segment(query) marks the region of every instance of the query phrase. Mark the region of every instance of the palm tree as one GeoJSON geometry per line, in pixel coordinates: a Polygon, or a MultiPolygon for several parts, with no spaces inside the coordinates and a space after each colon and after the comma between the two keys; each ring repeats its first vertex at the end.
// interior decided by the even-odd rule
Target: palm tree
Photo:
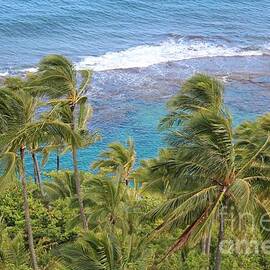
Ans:
{"type": "Polygon", "coordinates": [[[93,163],[92,168],[111,173],[113,172],[115,173],[119,167],[123,167],[123,178],[126,185],[128,186],[130,179],[131,174],[135,164],[136,158],[135,146],[133,141],[130,137],[127,142],[127,146],[124,145],[119,142],[115,142],[110,144],[108,147],[109,149],[105,151],[100,154],[100,159],[93,163]]]}
{"type": "MultiPolygon", "coordinates": [[[[44,88],[44,94],[52,98],[56,98],[56,100],[52,101],[56,106],[68,106],[70,111],[70,116],[69,123],[72,130],[75,131],[77,122],[76,115],[77,109],[86,104],[87,100],[86,94],[91,80],[91,72],[87,70],[77,71],[71,62],[65,57],[58,55],[50,55],[43,58],[39,65],[39,70],[37,76],[39,80],[34,80],[34,83],[40,83],[44,88]],[[79,79],[79,75],[81,76],[80,83],[78,83],[79,79]]],[[[84,230],[88,230],[88,222],[85,214],[81,189],[78,166],[78,150],[75,142],[71,142],[74,175],[76,182],[76,188],[80,211],[80,215],[84,230]]]]}
{"type": "Polygon", "coordinates": [[[86,198],[90,201],[91,199],[91,219],[96,221],[96,225],[101,225],[104,227],[110,227],[113,231],[115,227],[121,228],[123,230],[125,225],[128,220],[128,211],[132,209],[132,203],[131,196],[133,195],[128,192],[127,186],[123,185],[123,171],[119,168],[114,176],[100,175],[92,176],[89,181],[85,183],[86,189],[86,198]],[[91,196],[89,199],[87,195],[91,196]]]}
{"type": "MultiPolygon", "coordinates": [[[[0,113],[5,123],[3,130],[2,128],[1,138],[10,138],[11,132],[15,135],[20,124],[29,123],[29,117],[33,114],[28,111],[24,110],[28,108],[24,106],[24,100],[27,104],[31,103],[31,98],[29,102],[29,100],[25,98],[25,94],[19,93],[23,95],[16,95],[18,94],[5,89],[1,89],[0,93],[1,97],[0,113]]],[[[33,269],[38,269],[36,256],[34,248],[33,236],[32,231],[29,209],[29,205],[28,200],[26,183],[24,165],[24,155],[25,147],[23,143],[16,146],[20,149],[20,154],[19,171],[21,179],[24,202],[24,210],[26,226],[26,229],[28,237],[28,241],[31,258],[33,269]]],[[[6,148],[6,143],[0,142],[4,144],[2,144],[2,152],[6,152],[13,151],[13,149],[6,148]]],[[[16,152],[17,148],[15,149],[14,153],[16,152]]]]}
{"type": "MultiPolygon", "coordinates": [[[[39,96],[33,94],[32,92],[33,88],[31,87],[28,79],[23,79],[19,77],[9,77],[5,79],[4,84],[4,89],[11,91],[16,95],[20,95],[21,108],[23,109],[22,113],[21,124],[22,125],[33,122],[37,116],[37,111],[41,106],[42,102],[39,100],[39,96]]],[[[41,193],[42,198],[44,199],[44,193],[42,185],[41,177],[41,173],[38,160],[36,156],[37,143],[33,144],[31,150],[31,155],[33,163],[35,183],[37,184],[41,193]]]]}
{"type": "Polygon", "coordinates": [[[0,118],[3,119],[1,126],[2,126],[0,137],[1,141],[0,149],[4,156],[11,155],[7,153],[13,153],[12,155],[16,158],[18,170],[22,186],[22,193],[24,201],[24,210],[26,230],[28,238],[28,242],[32,266],[34,270],[38,269],[37,260],[34,245],[29,206],[28,197],[27,185],[24,160],[25,158],[25,150],[30,150],[33,144],[34,143],[42,141],[43,137],[47,134],[51,136],[61,136],[68,141],[71,136],[75,143],[77,142],[76,138],[70,127],[70,126],[58,121],[53,121],[44,119],[41,121],[29,121],[33,114],[31,105],[33,101],[30,96],[24,91],[13,92],[8,89],[1,89],[0,94],[0,118]],[[19,152],[18,156],[15,155],[19,152]]]}
{"type": "MultiPolygon", "coordinates": [[[[221,255],[220,250],[221,242],[224,237],[224,230],[225,224],[223,211],[225,207],[233,205],[239,214],[249,212],[257,216],[263,214],[269,215],[265,201],[261,199],[259,189],[255,186],[260,185],[259,179],[267,176],[269,166],[265,160],[257,158],[263,153],[270,150],[269,135],[265,132],[261,137],[260,143],[256,145],[252,151],[246,151],[245,155],[239,155],[243,152],[237,145],[232,126],[232,119],[223,104],[223,89],[216,80],[206,76],[197,75],[184,84],[183,95],[181,91],[173,100],[174,110],[163,122],[172,127],[176,125],[178,129],[172,130],[167,139],[169,146],[173,149],[174,153],[168,160],[160,160],[151,170],[163,170],[163,178],[168,180],[173,192],[168,200],[150,213],[151,218],[163,217],[164,221],[155,231],[160,232],[182,226],[183,232],[175,242],[167,251],[162,260],[174,252],[185,247],[189,243],[195,243],[208,231],[218,218],[219,224],[219,233],[214,270],[221,269],[221,255]],[[257,171],[251,170],[251,166],[255,161],[261,163],[257,171]],[[177,115],[184,118],[177,119],[177,115]]],[[[265,231],[262,231],[263,236],[268,238],[269,234],[265,231]]],[[[263,183],[269,188],[269,183],[263,183]]]]}

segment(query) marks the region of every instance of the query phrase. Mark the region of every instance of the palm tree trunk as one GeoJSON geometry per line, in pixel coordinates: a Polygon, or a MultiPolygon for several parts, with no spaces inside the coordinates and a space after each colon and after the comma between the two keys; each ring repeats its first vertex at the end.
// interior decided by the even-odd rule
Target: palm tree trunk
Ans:
{"type": "Polygon", "coordinates": [[[59,151],[57,148],[56,157],[56,168],[58,172],[60,169],[60,158],[59,151]]]}
{"type": "Polygon", "coordinates": [[[37,184],[39,187],[42,197],[44,198],[44,192],[41,179],[41,174],[40,169],[36,155],[33,151],[32,153],[32,157],[34,165],[36,176],[36,180],[37,184]]]}
{"type": "Polygon", "coordinates": [[[129,184],[129,180],[127,178],[123,181],[125,181],[125,185],[128,186],[129,184]]]}
{"type": "MultiPolygon", "coordinates": [[[[81,186],[79,172],[78,168],[77,149],[74,142],[72,142],[72,152],[73,164],[74,174],[76,189],[76,193],[78,198],[80,213],[80,215],[84,230],[88,231],[88,224],[84,209],[83,199],[81,193],[81,186]]],[[[74,104],[71,108],[72,115],[71,126],[72,130],[75,131],[74,111],[74,104]]]]}
{"type": "Polygon", "coordinates": [[[219,213],[219,229],[218,240],[216,252],[215,261],[215,265],[214,270],[221,270],[221,258],[222,260],[221,253],[221,248],[222,242],[224,238],[224,222],[223,207],[221,206],[219,213]]]}
{"type": "Polygon", "coordinates": [[[124,181],[126,186],[129,186],[129,181],[130,173],[132,172],[128,171],[124,174],[124,181]]]}
{"type": "Polygon", "coordinates": [[[207,253],[205,253],[207,257],[208,264],[208,268],[206,268],[210,270],[211,269],[210,262],[210,256],[211,240],[211,231],[210,231],[207,236],[206,241],[205,252],[207,253]]]}
{"type": "Polygon", "coordinates": [[[72,145],[72,153],[73,161],[74,175],[76,187],[76,191],[78,199],[80,212],[80,216],[82,221],[84,230],[88,230],[88,223],[85,214],[84,210],[84,206],[82,197],[81,192],[81,187],[78,168],[77,154],[77,150],[76,146],[72,145]]]}
{"type": "Polygon", "coordinates": [[[20,149],[21,167],[20,175],[22,186],[23,199],[24,203],[23,205],[24,207],[25,223],[28,240],[29,249],[30,253],[32,268],[34,270],[38,270],[37,258],[35,253],[33,237],[31,222],[29,206],[28,199],[26,177],[25,173],[24,160],[25,152],[25,148],[23,145],[20,149]]]}
{"type": "MultiPolygon", "coordinates": [[[[33,171],[34,179],[34,183],[37,184],[37,175],[35,166],[33,166],[33,171]]],[[[34,165],[34,160],[33,163],[34,165]]]]}

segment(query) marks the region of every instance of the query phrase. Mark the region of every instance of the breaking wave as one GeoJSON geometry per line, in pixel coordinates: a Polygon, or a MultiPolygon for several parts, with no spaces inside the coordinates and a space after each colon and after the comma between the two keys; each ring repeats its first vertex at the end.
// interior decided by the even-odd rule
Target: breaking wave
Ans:
{"type": "Polygon", "coordinates": [[[244,56],[259,56],[266,53],[264,48],[260,49],[250,49],[246,48],[227,47],[223,45],[218,45],[205,42],[189,42],[181,40],[179,41],[169,40],[156,45],[141,45],[117,52],[108,52],[100,56],[88,56],[82,59],[77,65],[78,68],[88,68],[99,71],[118,69],[139,68],[144,68],[156,64],[196,58],[211,57],[221,57],[244,56]]]}
{"type": "MultiPolygon", "coordinates": [[[[157,64],[190,59],[212,57],[222,57],[245,56],[258,56],[266,54],[270,56],[270,44],[265,44],[259,47],[248,47],[244,48],[234,47],[230,47],[226,45],[220,45],[201,40],[194,40],[190,41],[183,39],[170,39],[157,45],[142,45],[129,48],[128,49],[116,52],[108,52],[99,56],[87,56],[82,58],[82,60],[75,64],[78,69],[91,69],[95,71],[102,71],[118,69],[143,68],[157,64]]],[[[38,69],[34,67],[30,67],[19,70],[20,73],[34,72],[38,69]]],[[[0,73],[0,77],[19,72],[8,70],[2,70],[0,73]]]]}

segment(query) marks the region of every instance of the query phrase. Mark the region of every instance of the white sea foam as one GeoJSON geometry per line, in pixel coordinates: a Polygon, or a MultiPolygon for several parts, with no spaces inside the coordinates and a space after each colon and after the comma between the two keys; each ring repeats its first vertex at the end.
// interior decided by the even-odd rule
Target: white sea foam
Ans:
{"type": "MultiPolygon", "coordinates": [[[[177,41],[172,39],[163,42],[157,45],[143,45],[132,47],[122,51],[114,52],[108,52],[100,56],[87,56],[81,61],[76,64],[77,69],[82,69],[87,68],[96,71],[101,71],[119,69],[138,68],[142,68],[157,64],[176,61],[199,58],[210,57],[222,57],[245,56],[259,56],[265,54],[265,53],[270,55],[270,44],[265,44],[256,49],[250,48],[243,49],[235,47],[229,47],[201,41],[195,42],[197,41],[188,42],[183,40],[177,41]]],[[[12,74],[16,74],[18,71],[12,69],[7,71],[0,71],[0,78],[12,74]]],[[[37,72],[37,67],[30,67],[19,70],[19,73],[37,72]]]]}
{"type": "Polygon", "coordinates": [[[106,54],[99,56],[87,56],[82,61],[77,64],[77,68],[89,68],[98,71],[133,68],[139,67],[141,68],[156,64],[196,58],[211,57],[216,57],[221,56],[225,57],[240,56],[256,56],[264,54],[262,50],[244,50],[239,48],[231,47],[231,48],[219,45],[212,44],[204,42],[193,42],[191,43],[183,41],[177,41],[172,40],[166,41],[158,45],[145,45],[129,48],[129,49],[117,52],[107,52],[106,54]]]}
{"type": "Polygon", "coordinates": [[[3,71],[5,72],[0,72],[0,77],[4,77],[9,75],[9,72],[7,71],[3,71]]]}

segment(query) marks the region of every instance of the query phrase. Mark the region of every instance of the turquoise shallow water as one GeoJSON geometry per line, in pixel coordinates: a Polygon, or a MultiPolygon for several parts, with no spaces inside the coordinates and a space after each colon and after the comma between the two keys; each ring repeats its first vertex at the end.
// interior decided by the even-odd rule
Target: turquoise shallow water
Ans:
{"type": "MultiPolygon", "coordinates": [[[[28,70],[34,70],[36,64],[41,57],[49,53],[61,53],[71,58],[78,68],[89,68],[94,70],[93,84],[89,92],[89,100],[94,108],[94,116],[89,126],[92,129],[99,129],[103,136],[103,140],[92,147],[80,151],[80,168],[87,169],[89,164],[108,143],[115,140],[125,141],[129,135],[135,139],[138,159],[154,157],[163,143],[162,136],[157,129],[158,120],[165,114],[165,103],[179,88],[183,80],[197,72],[206,72],[217,76],[225,82],[226,89],[225,100],[233,115],[235,125],[245,119],[252,119],[270,109],[270,72],[269,67],[270,53],[270,2],[266,0],[255,1],[251,0],[232,1],[228,0],[170,0],[166,1],[142,0],[102,0],[96,1],[46,0],[41,3],[32,0],[22,1],[15,0],[7,1],[0,0],[0,76],[24,73],[28,70]]],[[[62,167],[67,168],[71,166],[68,155],[62,158],[62,167]]],[[[55,168],[54,156],[45,167],[50,170],[55,168]]]]}
{"type": "MultiPolygon", "coordinates": [[[[89,126],[90,129],[99,129],[103,137],[102,141],[86,149],[80,150],[79,161],[80,169],[88,169],[90,164],[97,156],[100,151],[105,148],[108,143],[117,140],[124,142],[129,136],[133,137],[136,143],[137,156],[139,160],[156,156],[158,149],[164,145],[163,139],[164,135],[158,131],[157,126],[161,117],[166,113],[165,102],[178,91],[183,80],[187,78],[194,73],[194,70],[200,72],[206,72],[214,75],[223,80],[225,85],[225,101],[233,116],[234,122],[234,126],[238,125],[241,121],[249,119],[254,119],[258,116],[270,110],[270,77],[267,69],[269,65],[270,57],[263,56],[261,57],[251,57],[247,58],[239,57],[234,58],[196,59],[152,66],[144,69],[138,69],[117,71],[108,71],[96,74],[92,87],[97,90],[89,93],[89,99],[93,105],[94,109],[94,116],[89,126]],[[250,69],[249,73],[246,69],[250,69]]],[[[62,166],[69,169],[71,165],[70,156],[66,156],[62,158],[62,166]]],[[[47,164],[46,168],[50,170],[56,167],[53,159],[47,164]]]]}

